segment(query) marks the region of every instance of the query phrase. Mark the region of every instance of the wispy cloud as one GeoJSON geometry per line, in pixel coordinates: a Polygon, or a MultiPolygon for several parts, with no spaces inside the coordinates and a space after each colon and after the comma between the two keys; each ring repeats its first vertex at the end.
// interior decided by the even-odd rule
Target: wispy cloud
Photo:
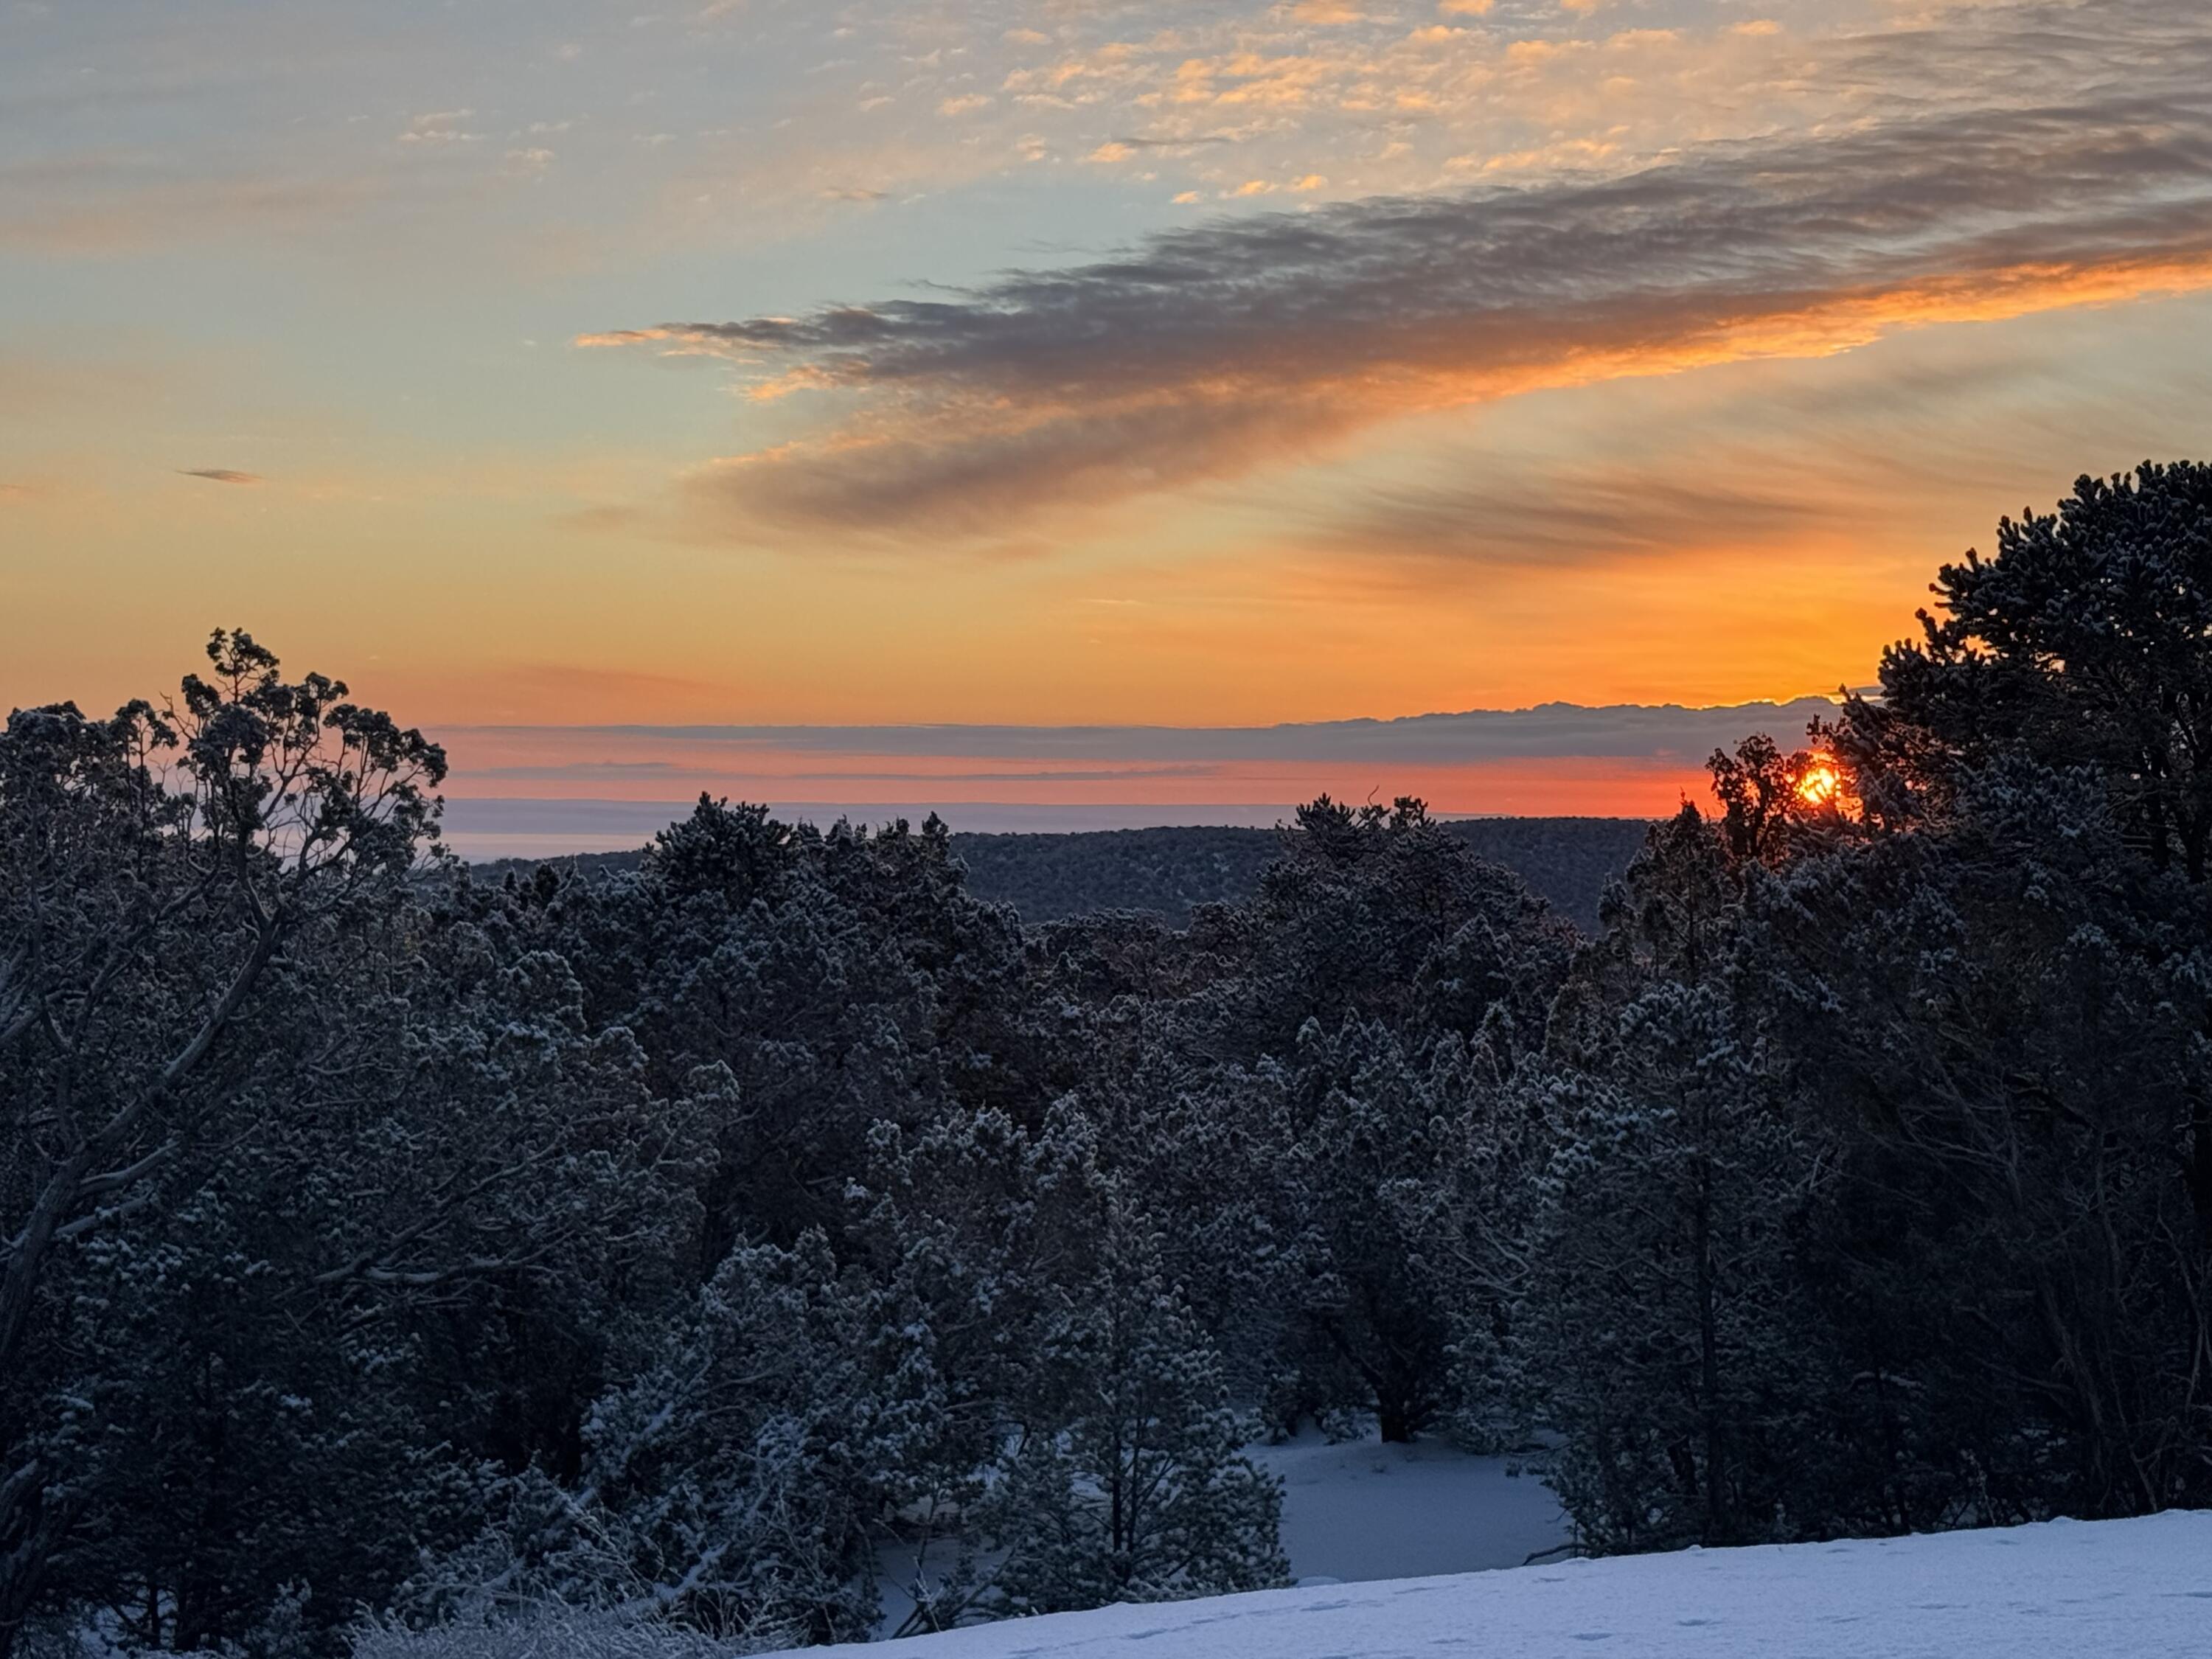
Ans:
{"type": "Polygon", "coordinates": [[[542,764],[483,766],[475,769],[474,775],[479,779],[532,781],[592,780],[603,781],[692,776],[691,771],[665,761],[584,760],[542,764]]]}
{"type": "MultiPolygon", "coordinates": [[[[1045,763],[1151,763],[1165,776],[1236,762],[1346,762],[1444,763],[1529,758],[1680,759],[1699,763],[1711,750],[1755,730],[1799,738],[1810,719],[1834,712],[1827,700],[1807,697],[1785,703],[1762,702],[1695,708],[1668,705],[1583,706],[1557,702],[1532,708],[1256,726],[1189,727],[1141,726],[451,726],[441,737],[499,737],[552,745],[602,742],[674,750],[717,750],[724,756],[778,754],[933,757],[1045,763]]],[[[1109,773],[987,774],[1000,778],[1146,775],[1119,770],[1109,773]]],[[[945,776],[942,772],[840,773],[798,774],[805,776],[945,776]]]]}
{"type": "Polygon", "coordinates": [[[693,478],[690,489],[736,534],[798,526],[928,537],[999,534],[1035,513],[1218,479],[1314,454],[1386,419],[1556,386],[1757,357],[1825,356],[1925,323],[1990,319],[2212,284],[2212,35],[2192,53],[2065,104],[1892,116],[1781,143],[1714,143],[1630,175],[1353,202],[1171,231],[1088,265],[1014,272],[979,289],[778,318],[668,324],[586,337],[581,343],[718,355],[738,365],[756,398],[825,391],[837,400],[827,431],[731,458],[693,478]]]}
{"type": "Polygon", "coordinates": [[[225,468],[197,468],[193,469],[179,469],[179,475],[224,484],[257,486],[265,482],[262,476],[246,471],[225,468]]]}
{"type": "Polygon", "coordinates": [[[1675,479],[1656,477],[1642,467],[1600,465],[1516,476],[1370,489],[1322,520],[1311,540],[1367,551],[1378,549],[1490,564],[1607,558],[1715,544],[1773,544],[1814,528],[1838,528],[1850,520],[1848,500],[1806,489],[1804,477],[1765,480],[1723,473],[1675,479]]]}
{"type": "Polygon", "coordinates": [[[386,195],[382,185],[362,174],[297,177],[257,172],[218,175],[196,170],[176,158],[145,153],[96,152],[59,159],[0,166],[0,248],[68,255],[112,254],[166,243],[212,241],[283,228],[325,228],[382,206],[386,195]]]}
{"type": "Polygon", "coordinates": [[[466,129],[465,124],[475,112],[470,108],[425,112],[414,117],[398,136],[400,143],[416,144],[474,143],[482,141],[483,134],[466,129]]]}

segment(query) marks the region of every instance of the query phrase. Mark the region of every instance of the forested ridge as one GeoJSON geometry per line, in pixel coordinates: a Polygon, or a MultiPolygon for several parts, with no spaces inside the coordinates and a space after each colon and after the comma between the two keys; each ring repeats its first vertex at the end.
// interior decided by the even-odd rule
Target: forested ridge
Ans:
{"type": "Polygon", "coordinates": [[[1758,738],[1712,758],[1713,798],[1651,828],[1585,931],[1415,802],[1307,805],[1246,896],[1193,906],[1185,927],[1124,909],[1030,921],[971,892],[945,826],[788,826],[758,807],[704,799],[628,868],[475,872],[433,854],[443,754],[233,631],[174,698],[94,718],[67,704],[14,712],[0,740],[0,1659],[102,1651],[386,1655],[554,1616],[753,1650],[869,1635],[886,1571],[915,1593],[910,1628],[1280,1583],[1279,1490],[1242,1454],[1253,1437],[1315,1420],[1528,1449],[1593,1553],[1866,1535],[2212,1504],[2212,469],[2183,464],[2096,481],[1939,573],[1921,630],[1795,753],[1758,738]]]}
{"type": "MultiPolygon", "coordinates": [[[[965,868],[969,889],[985,899],[1012,903],[1025,921],[1058,921],[1108,908],[1152,911],[1182,927],[1200,904],[1246,902],[1284,849],[1282,831],[1261,829],[1193,827],[1061,833],[953,833],[952,849],[965,868]]],[[[1648,825],[1636,819],[1595,817],[1500,817],[1438,820],[1441,830],[1463,841],[1481,857],[1511,871],[1530,890],[1580,927],[1594,932],[1605,887],[1622,872],[1642,843],[1648,825]]]]}
{"type": "MultiPolygon", "coordinates": [[[[1246,901],[1282,851],[1282,830],[1215,826],[1190,826],[1096,831],[995,833],[953,830],[949,842],[971,893],[986,901],[1012,904],[1024,921],[1057,921],[1103,910],[1146,910],[1182,927],[1200,904],[1246,901]]],[[[1643,842],[1648,825],[1637,819],[1599,817],[1492,817],[1440,820],[1441,827],[1514,875],[1577,926],[1595,932],[1605,887],[1622,872],[1643,842]]],[[[544,862],[586,875],[636,868],[641,853],[573,854],[544,862]]],[[[479,878],[531,873],[539,861],[508,858],[478,866],[479,878]]]]}

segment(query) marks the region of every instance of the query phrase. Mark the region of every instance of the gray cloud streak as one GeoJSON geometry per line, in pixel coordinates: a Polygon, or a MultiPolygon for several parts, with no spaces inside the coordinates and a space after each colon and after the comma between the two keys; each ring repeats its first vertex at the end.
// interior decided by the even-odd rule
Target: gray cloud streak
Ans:
{"type": "Polygon", "coordinates": [[[1451,763],[1510,759],[1590,758],[1703,761],[1713,750],[1762,730],[1789,744],[1801,740],[1810,720],[1836,711],[1826,698],[1802,698],[1786,703],[1759,702],[1705,708],[1638,705],[1595,707],[1553,703],[1520,710],[1490,710],[1255,727],[939,726],[657,726],[447,728],[456,737],[471,730],[550,735],[564,730],[583,736],[726,747],[738,750],[1013,760],[1220,763],[1233,762],[1451,763]]]}
{"type": "Polygon", "coordinates": [[[1661,372],[1711,360],[1833,350],[1924,319],[2009,314],[2145,288],[2194,285],[2212,271],[2212,30],[2172,30],[2171,7],[2114,7],[2114,39],[2094,46],[2098,7],[2076,15],[2072,34],[2046,22],[2025,45],[2039,58],[2086,51],[2071,103],[1930,112],[1905,105],[1848,130],[1764,144],[1717,144],[1634,174],[1433,197],[1377,198],[1160,234],[1121,255],[1060,270],[1016,271],[974,291],[718,323],[679,323],[586,338],[592,343],[652,343],[728,356],[760,380],[817,387],[855,399],[830,436],[738,458],[699,476],[696,488],[734,523],[920,534],[1000,533],[1032,508],[1121,498],[1294,459],[1387,417],[1592,378],[1661,372]]]}

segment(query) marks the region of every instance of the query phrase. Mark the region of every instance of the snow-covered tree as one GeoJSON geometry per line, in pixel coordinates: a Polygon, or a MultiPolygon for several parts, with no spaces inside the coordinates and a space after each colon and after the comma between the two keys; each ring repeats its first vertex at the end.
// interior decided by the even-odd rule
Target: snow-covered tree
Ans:
{"type": "Polygon", "coordinates": [[[1278,1068],[1288,1097],[1289,1138],[1274,1167],[1287,1209],[1285,1352],[1309,1408],[1372,1413],[1384,1441],[1404,1442],[1437,1423],[1455,1404],[1453,1350],[1458,1321],[1480,1292],[1474,1258],[1480,1247],[1470,1227],[1500,1072],[1490,1044],[1479,1040],[1473,1051],[1455,1035],[1418,1048],[1380,1023],[1368,1020],[1328,1035],[1310,1022],[1287,1067],[1278,1068]]]}
{"type": "Polygon", "coordinates": [[[2212,870],[2212,465],[2182,462],[2101,479],[2084,475],[2054,513],[2000,521],[1994,556],[1975,553],[1939,568],[1934,586],[1938,615],[1921,614],[1922,638],[1893,646],[1881,661],[1882,698],[1853,702],[1844,725],[1869,753],[1904,767],[1917,787],[1939,792],[2002,751],[2018,751],[2050,768],[2094,767],[2125,834],[2158,868],[2174,867],[2197,884],[2212,870]]]}
{"type": "Polygon", "coordinates": [[[1863,1381],[1845,1403],[1887,1456],[1837,1483],[1889,1526],[1925,1526],[1961,1517],[2134,1513],[2212,1496],[2203,1450],[2211,1425],[2197,1378],[2212,1340],[2212,1243],[2194,1185],[2204,1088],[2204,1012],[2212,981],[2212,915],[2200,888],[2131,850],[2103,783],[2094,773],[2055,774],[2015,757],[1960,781],[1940,823],[1878,838],[1867,848],[1796,864],[1750,895],[1770,1029],[1794,1055],[1800,1117],[1838,1148],[1838,1201],[1819,1240],[1826,1322],[1863,1381]]]}
{"type": "Polygon", "coordinates": [[[1538,1416],[1561,1437],[1549,1476],[1586,1543],[1599,1550],[1744,1542],[1794,1535],[1802,1522],[1790,1510],[1821,1425],[1823,1352],[1812,1332],[1799,1253],[1809,1210],[1820,1196],[1821,1163],[1794,1124],[1754,1032],[1747,1031],[1717,986],[1660,981],[1621,1011],[1611,1062],[1601,1075],[1570,1074],[1533,1085],[1547,1111],[1551,1151],[1535,1180],[1513,1344],[1538,1389],[1538,1416]]]}
{"type": "Polygon", "coordinates": [[[162,1221],[188,1216],[236,1156],[287,1072],[317,1064],[342,1070],[346,1056],[316,1048],[329,1024],[313,1015],[334,990],[333,961],[349,933],[398,903],[416,849],[432,830],[443,754],[419,736],[347,701],[344,685],[314,674],[291,683],[250,635],[217,632],[209,645],[209,674],[187,676],[178,701],[161,709],[138,702],[100,721],[66,704],[13,714],[0,745],[0,1656],[49,1590],[58,1562],[101,1520],[99,1468],[112,1465],[106,1368],[137,1363],[124,1343],[137,1310],[88,1302],[94,1282],[141,1284],[173,1296],[189,1287],[164,1274],[162,1221]]]}
{"type": "Polygon", "coordinates": [[[586,1427],[581,1482],[565,1489],[531,1469],[507,1482],[504,1513],[486,1535],[421,1576],[408,1596],[416,1613],[486,1618],[562,1605],[611,1611],[729,1638],[806,1643],[865,1638],[877,1616],[871,1540],[900,1460],[897,1422],[878,1410],[863,1364],[865,1296],[837,1267],[825,1238],[810,1231],[788,1249],[768,1243],[733,1249],[642,1371],[597,1404],[586,1427]]]}
{"type": "Polygon", "coordinates": [[[1244,1431],[1229,1406],[1212,1346],[1157,1268],[1157,1246],[1117,1204],[1103,1231],[1096,1266],[1040,1332],[1039,1388],[1011,1428],[1012,1443],[975,1515],[986,1545],[1003,1554],[981,1601],[1001,1613],[1022,1614],[1260,1589],[1288,1580],[1279,1539],[1280,1488],[1240,1453],[1244,1431]]]}
{"type": "Polygon", "coordinates": [[[33,1608],[97,1608],[127,1640],[151,1648],[209,1646],[264,1625],[281,1598],[316,1644],[410,1569],[418,1548],[474,1529],[480,1468],[558,1462],[637,1315],[680,1287],[665,1264],[696,1224],[690,1106],[653,1099],[628,1034],[586,1030],[576,980],[495,897],[412,861],[432,819],[436,752],[315,677],[293,685],[251,639],[218,635],[212,681],[190,680],[173,714],[137,708],[101,726],[60,709],[16,715],[0,748],[0,828],[21,882],[4,893],[14,1015],[0,1044],[6,1275],[15,1303],[0,1377],[0,1650],[33,1608]]]}

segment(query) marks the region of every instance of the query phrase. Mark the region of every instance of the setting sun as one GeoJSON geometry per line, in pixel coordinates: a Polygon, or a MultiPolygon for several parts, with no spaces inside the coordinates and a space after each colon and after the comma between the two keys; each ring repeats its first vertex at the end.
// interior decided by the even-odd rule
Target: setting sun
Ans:
{"type": "Polygon", "coordinates": [[[1842,775],[1833,763],[1825,757],[1816,757],[1808,763],[1797,780],[1796,792],[1801,801],[1814,807],[1826,807],[1837,804],[1842,790],[1842,775]]]}

